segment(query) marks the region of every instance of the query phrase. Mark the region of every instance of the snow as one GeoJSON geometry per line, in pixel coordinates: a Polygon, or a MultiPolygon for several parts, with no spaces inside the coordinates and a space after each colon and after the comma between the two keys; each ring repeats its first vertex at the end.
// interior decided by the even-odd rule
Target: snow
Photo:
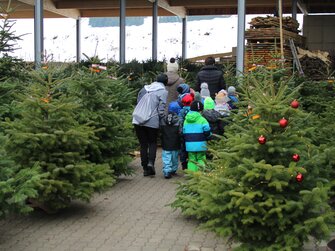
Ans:
{"type": "MultiPolygon", "coordinates": [[[[209,54],[230,52],[237,43],[237,16],[222,18],[215,18],[211,20],[191,21],[187,22],[187,58],[209,54]]],[[[67,62],[76,60],[76,21],[72,19],[63,18],[65,19],[44,19],[44,47],[47,61],[65,61],[67,62]]],[[[90,57],[97,56],[104,61],[112,59],[118,61],[119,59],[119,27],[90,27],[88,18],[81,18],[81,52],[90,57]]],[[[135,59],[140,61],[150,59],[152,55],[152,17],[146,17],[142,26],[126,26],[126,62],[135,59]]],[[[173,23],[158,23],[158,60],[172,57],[181,56],[182,50],[182,25],[180,21],[173,23]]],[[[16,35],[25,34],[22,41],[19,41],[18,45],[21,49],[16,50],[14,55],[27,61],[34,61],[34,38],[33,34],[34,26],[34,19],[18,19],[13,29],[16,35]]],[[[248,22],[255,16],[246,16],[246,28],[248,28],[248,22]]],[[[301,25],[302,17],[298,15],[298,20],[301,25]]]]}

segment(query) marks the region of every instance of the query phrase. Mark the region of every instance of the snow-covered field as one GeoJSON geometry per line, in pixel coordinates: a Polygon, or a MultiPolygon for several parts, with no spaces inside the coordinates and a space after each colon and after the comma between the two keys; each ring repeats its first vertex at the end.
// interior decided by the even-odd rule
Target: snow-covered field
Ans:
{"type": "MultiPolygon", "coordinates": [[[[215,18],[211,20],[191,21],[187,22],[187,57],[193,57],[208,54],[230,52],[237,43],[237,15],[225,18],[215,18]]],[[[61,61],[75,61],[76,55],[76,33],[75,20],[71,19],[44,19],[44,47],[48,60],[61,61]]],[[[81,21],[81,51],[90,57],[96,55],[101,59],[107,60],[112,59],[119,60],[119,27],[109,27],[99,28],[89,26],[89,20],[84,17],[81,21]]],[[[140,61],[150,59],[152,54],[152,17],[146,17],[142,26],[126,26],[126,61],[136,59],[140,61]]],[[[182,25],[180,21],[173,23],[159,23],[158,28],[158,59],[169,58],[173,56],[181,56],[182,25]]],[[[18,45],[21,49],[16,50],[14,55],[27,61],[33,61],[34,57],[34,38],[33,34],[34,24],[33,19],[19,19],[13,27],[16,35],[26,34],[18,45]]],[[[248,29],[248,23],[253,16],[247,16],[246,21],[246,26],[248,29]]]]}

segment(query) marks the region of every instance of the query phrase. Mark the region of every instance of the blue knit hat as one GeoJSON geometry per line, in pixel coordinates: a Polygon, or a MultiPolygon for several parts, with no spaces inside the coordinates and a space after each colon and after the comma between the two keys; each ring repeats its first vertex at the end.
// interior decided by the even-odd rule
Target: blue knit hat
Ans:
{"type": "Polygon", "coordinates": [[[168,111],[170,113],[174,113],[179,114],[179,112],[181,109],[181,108],[178,103],[177,101],[173,101],[169,104],[168,111]]]}

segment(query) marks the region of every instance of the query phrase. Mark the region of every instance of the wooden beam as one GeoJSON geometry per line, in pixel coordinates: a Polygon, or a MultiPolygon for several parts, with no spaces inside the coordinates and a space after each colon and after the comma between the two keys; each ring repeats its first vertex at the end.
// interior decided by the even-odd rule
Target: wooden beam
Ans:
{"type": "Polygon", "coordinates": [[[182,18],[186,17],[186,10],[184,6],[173,7],[171,6],[170,5],[167,0],[147,0],[152,3],[153,2],[158,1],[158,6],[168,11],[173,14],[182,18]]]}
{"type": "MultiPolygon", "coordinates": [[[[44,0],[43,7],[44,5],[44,10],[47,11],[54,13],[57,15],[65,17],[67,17],[76,19],[81,16],[79,11],[75,9],[61,10],[57,9],[54,4],[51,0],[44,0]]],[[[34,6],[35,4],[34,0],[18,0],[18,1],[29,5],[34,6]]]]}
{"type": "MultiPolygon", "coordinates": [[[[120,14],[119,9],[111,9],[91,10],[87,10],[83,9],[85,10],[81,10],[81,17],[119,17],[120,14]]],[[[132,16],[152,16],[152,8],[146,8],[138,9],[134,8],[128,9],[127,7],[126,11],[126,15],[127,17],[132,16]]],[[[171,16],[171,13],[165,10],[166,9],[159,8],[158,11],[158,15],[161,16],[171,16]]]]}
{"type": "Polygon", "coordinates": [[[297,3],[297,5],[300,10],[304,15],[308,15],[308,13],[307,6],[300,0],[298,0],[297,3]]]}
{"type": "MultiPolygon", "coordinates": [[[[187,8],[185,9],[192,8],[206,8],[221,7],[221,8],[225,7],[229,7],[229,6],[238,8],[237,7],[237,1],[235,0],[204,0],[169,0],[168,2],[171,7],[176,6],[184,6],[187,8]]],[[[248,7],[255,6],[276,6],[276,2],[275,1],[263,0],[249,0],[247,1],[247,5],[248,7]]],[[[291,6],[291,0],[283,0],[283,5],[287,5],[291,6]]]]}
{"type": "MultiPolygon", "coordinates": [[[[91,10],[98,9],[111,9],[116,8],[117,10],[120,6],[119,0],[93,0],[95,1],[89,0],[58,0],[54,2],[57,9],[87,9],[91,10]]],[[[151,6],[149,2],[145,0],[127,0],[126,4],[126,8],[144,8],[149,7],[151,6]]]]}

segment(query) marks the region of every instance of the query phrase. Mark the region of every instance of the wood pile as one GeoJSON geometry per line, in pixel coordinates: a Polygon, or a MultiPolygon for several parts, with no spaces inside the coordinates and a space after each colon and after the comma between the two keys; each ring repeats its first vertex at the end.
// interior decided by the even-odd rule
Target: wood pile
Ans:
{"type": "MultiPolygon", "coordinates": [[[[276,17],[269,16],[265,17],[256,17],[252,19],[249,23],[251,27],[251,29],[265,28],[274,27],[280,27],[279,22],[279,17],[276,17]]],[[[295,20],[290,17],[283,17],[282,20],[283,29],[289,31],[291,31],[295,33],[299,33],[298,27],[299,29],[299,23],[295,20]]]]}
{"type": "Polygon", "coordinates": [[[328,76],[330,66],[331,62],[329,58],[329,53],[324,51],[311,51],[298,48],[298,55],[304,74],[313,80],[322,80],[327,78],[328,76]]]}
{"type": "MultiPolygon", "coordinates": [[[[247,42],[245,53],[245,66],[247,70],[257,65],[275,67],[282,63],[281,59],[279,17],[274,17],[268,16],[266,17],[254,17],[249,23],[252,27],[245,32],[245,38],[247,42]]],[[[284,52],[285,66],[291,67],[293,59],[289,41],[292,39],[295,45],[304,48],[305,44],[305,37],[298,34],[299,23],[290,17],[283,17],[283,38],[284,52]]]]}

